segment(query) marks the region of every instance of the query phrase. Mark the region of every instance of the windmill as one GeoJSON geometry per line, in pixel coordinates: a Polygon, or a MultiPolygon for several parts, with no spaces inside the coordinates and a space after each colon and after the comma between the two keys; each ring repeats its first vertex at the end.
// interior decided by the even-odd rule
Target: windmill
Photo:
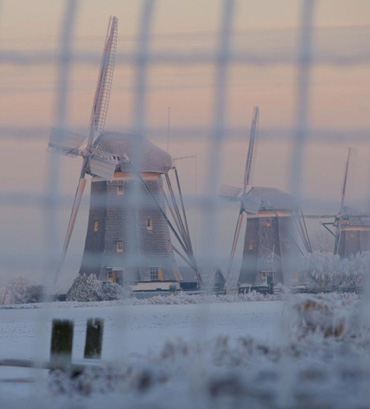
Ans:
{"type": "Polygon", "coordinates": [[[310,250],[310,245],[304,220],[294,198],[290,195],[278,189],[265,187],[253,187],[253,178],[257,144],[259,117],[259,109],[255,106],[252,121],[248,151],[242,188],[222,185],[220,195],[230,200],[240,200],[240,208],[235,230],[227,271],[226,279],[229,286],[236,286],[236,281],[241,285],[247,285],[251,286],[272,280],[276,282],[284,282],[284,275],[294,274],[294,259],[303,254],[305,250],[310,250]],[[233,278],[231,273],[243,221],[244,214],[246,214],[246,225],[243,252],[243,257],[241,269],[237,279],[233,278]]]}
{"type": "Polygon", "coordinates": [[[338,215],[322,215],[320,216],[308,215],[307,218],[334,218],[333,222],[323,222],[321,223],[334,238],[334,254],[338,255],[342,258],[346,258],[359,253],[370,250],[370,214],[351,211],[346,205],[347,192],[348,188],[350,172],[354,159],[356,150],[352,147],[349,147],[348,150],[341,192],[340,209],[338,215]],[[329,226],[334,227],[334,232],[329,226]]]}
{"type": "Polygon", "coordinates": [[[58,269],[58,273],[61,271],[77,216],[86,182],[86,174],[92,176],[88,225],[83,256],[80,268],[80,274],[93,274],[103,281],[129,285],[134,290],[168,290],[172,284],[178,287],[179,278],[174,253],[182,257],[195,272],[199,274],[193,252],[180,185],[178,173],[172,164],[171,156],[153,144],[144,136],[115,132],[103,132],[108,108],[113,75],[117,40],[117,17],[110,17],[94,102],[86,145],[82,147],[86,137],[61,129],[52,129],[48,148],[53,152],[71,157],[82,156],[83,162],[58,269]],[[174,170],[181,203],[178,204],[171,181],[168,175],[170,170],[174,170]],[[170,230],[180,245],[178,250],[171,241],[170,230]],[[166,214],[166,205],[173,215],[172,223],[166,214]],[[164,192],[165,184],[170,193],[169,199],[164,192]],[[134,202],[136,197],[140,197],[140,201],[134,202]]]}
{"type": "Polygon", "coordinates": [[[65,238],[61,257],[57,271],[57,277],[62,268],[76,220],[81,201],[86,183],[86,173],[95,176],[99,176],[107,180],[111,180],[113,176],[118,159],[115,155],[99,150],[94,147],[94,140],[97,134],[103,131],[106,119],[113,76],[117,43],[118,18],[110,16],[109,20],[97,86],[92,109],[86,146],[81,148],[87,136],[77,134],[64,129],[53,128],[51,134],[49,142],[49,150],[55,153],[71,157],[81,156],[83,161],[70,217],[65,238]]]}

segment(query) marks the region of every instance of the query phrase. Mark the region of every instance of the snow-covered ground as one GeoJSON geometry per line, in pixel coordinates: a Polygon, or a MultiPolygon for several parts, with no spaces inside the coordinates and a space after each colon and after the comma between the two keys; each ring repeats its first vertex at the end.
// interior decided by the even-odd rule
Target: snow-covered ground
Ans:
{"type": "Polygon", "coordinates": [[[66,303],[45,305],[45,308],[22,307],[0,309],[0,358],[48,358],[51,320],[55,318],[72,318],[75,323],[74,361],[82,360],[86,319],[97,317],[105,319],[103,356],[104,367],[101,371],[88,373],[77,380],[72,381],[62,375],[49,378],[46,371],[0,368],[0,408],[90,408],[162,408],[166,409],[211,408],[317,408],[369,408],[368,390],[370,382],[370,335],[362,316],[367,307],[355,295],[295,296],[286,303],[278,301],[169,305],[131,305],[116,303],[66,303]],[[31,376],[36,382],[7,382],[12,378],[28,380],[31,376]]]}
{"type": "Polygon", "coordinates": [[[185,340],[213,338],[220,335],[227,335],[235,339],[241,336],[251,336],[265,342],[275,342],[279,337],[282,302],[256,302],[185,305],[112,305],[108,302],[87,304],[71,303],[50,304],[47,309],[31,308],[0,309],[0,359],[11,357],[31,358],[36,355],[41,358],[48,358],[52,318],[72,319],[75,323],[74,359],[82,359],[84,343],[86,320],[90,318],[103,318],[105,322],[103,353],[103,360],[115,360],[119,356],[132,359],[135,355],[150,352],[160,352],[166,341],[181,338],[185,340]]]}

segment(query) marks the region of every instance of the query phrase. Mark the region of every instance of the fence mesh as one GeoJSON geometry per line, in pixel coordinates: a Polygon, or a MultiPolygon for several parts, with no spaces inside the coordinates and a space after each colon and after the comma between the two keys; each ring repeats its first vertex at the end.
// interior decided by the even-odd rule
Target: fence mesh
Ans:
{"type": "MultiPolygon", "coordinates": [[[[22,276],[50,287],[57,279],[57,292],[65,293],[79,272],[88,220],[89,186],[85,193],[63,269],[56,278],[58,263],[81,165],[80,158],[66,158],[46,152],[51,127],[63,128],[86,134],[104,39],[104,28],[109,14],[117,15],[119,22],[116,65],[105,129],[137,134],[134,156],[140,157],[143,135],[173,156],[179,173],[195,256],[205,281],[219,268],[225,273],[227,269],[239,204],[227,202],[220,195],[220,185],[224,183],[241,187],[248,146],[252,110],[257,104],[261,110],[255,185],[281,188],[296,197],[305,214],[338,213],[347,146],[358,147],[357,173],[351,170],[347,203],[365,209],[369,201],[368,136],[368,114],[370,90],[367,75],[370,58],[368,39],[370,29],[365,17],[368,5],[346,1],[304,0],[297,2],[286,1],[279,6],[268,0],[259,2],[236,0],[208,1],[177,5],[165,0],[86,2],[75,0],[59,2],[41,2],[33,8],[27,2],[3,0],[0,9],[0,59],[2,103],[0,129],[1,162],[0,209],[0,276],[3,283],[16,276],[22,276]]],[[[234,265],[234,280],[240,270],[243,237],[242,233],[234,265]]],[[[145,202],[145,192],[135,189],[131,206],[138,206],[145,202]]],[[[308,221],[308,230],[313,236],[322,228],[317,220],[308,221]]],[[[207,306],[200,307],[198,329],[207,322],[207,306]]],[[[130,263],[139,263],[143,255],[132,249],[130,263]]],[[[133,230],[128,240],[136,240],[133,230]]]]}

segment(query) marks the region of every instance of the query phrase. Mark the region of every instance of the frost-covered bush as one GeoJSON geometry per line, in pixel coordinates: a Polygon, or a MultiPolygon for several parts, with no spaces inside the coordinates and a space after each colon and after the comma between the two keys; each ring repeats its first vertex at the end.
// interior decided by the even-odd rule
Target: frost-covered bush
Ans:
{"type": "Polygon", "coordinates": [[[125,303],[142,305],[143,304],[175,305],[192,304],[222,303],[248,302],[259,301],[278,301],[282,299],[281,295],[277,294],[264,294],[253,291],[245,294],[229,294],[225,295],[205,294],[189,294],[182,292],[177,293],[175,296],[161,296],[161,295],[150,297],[144,299],[134,298],[129,298],[125,300],[125,303]]]}
{"type": "Polygon", "coordinates": [[[14,304],[18,304],[33,303],[41,301],[43,294],[43,287],[39,285],[36,285],[30,281],[22,277],[19,277],[9,282],[9,284],[0,288],[0,304],[5,305],[14,304]]]}
{"type": "Polygon", "coordinates": [[[291,339],[300,341],[304,338],[310,337],[311,342],[314,337],[319,336],[319,341],[322,338],[340,338],[356,336],[357,329],[354,331],[355,318],[358,313],[360,298],[354,294],[320,294],[316,295],[308,294],[300,294],[289,298],[285,310],[285,324],[291,339]]]}
{"type": "Polygon", "coordinates": [[[370,252],[358,254],[346,259],[340,259],[340,257],[331,253],[319,252],[314,252],[306,256],[304,262],[304,274],[308,283],[319,289],[324,290],[336,288],[338,289],[359,288],[363,286],[365,276],[370,272],[370,252]]]}
{"type": "Polygon", "coordinates": [[[104,283],[97,279],[95,275],[87,275],[83,274],[78,276],[74,281],[66,296],[66,301],[107,301],[120,299],[122,296],[122,287],[115,283],[104,283]]]}

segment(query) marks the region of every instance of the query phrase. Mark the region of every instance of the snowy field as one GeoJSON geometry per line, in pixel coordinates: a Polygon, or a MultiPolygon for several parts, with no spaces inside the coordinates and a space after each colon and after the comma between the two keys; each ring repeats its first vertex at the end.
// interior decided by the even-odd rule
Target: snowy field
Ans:
{"type": "Polygon", "coordinates": [[[58,308],[55,303],[45,310],[36,308],[18,309],[0,309],[0,359],[11,357],[32,358],[36,353],[39,358],[48,358],[51,327],[51,320],[55,318],[72,319],[75,323],[74,359],[82,359],[84,343],[86,320],[90,318],[103,318],[105,322],[103,353],[103,360],[115,360],[118,356],[131,359],[138,354],[145,354],[149,352],[159,352],[167,341],[181,338],[185,340],[213,338],[220,335],[228,335],[234,339],[243,336],[252,336],[264,342],[275,342],[279,336],[282,302],[252,302],[220,304],[174,305],[120,305],[112,306],[105,302],[88,304],[70,303],[60,303],[58,308]]]}
{"type": "Polygon", "coordinates": [[[102,371],[88,373],[73,381],[63,375],[49,377],[46,371],[9,368],[0,368],[0,408],[114,408],[162,408],[167,409],[210,408],[296,408],[369,408],[370,404],[367,393],[370,382],[369,332],[357,319],[361,314],[358,296],[296,296],[288,302],[274,301],[171,305],[120,305],[116,303],[70,303],[48,304],[45,309],[28,305],[0,309],[0,358],[29,358],[48,359],[52,318],[69,318],[75,321],[74,361],[82,361],[86,319],[97,317],[104,318],[105,324],[102,371]]]}

